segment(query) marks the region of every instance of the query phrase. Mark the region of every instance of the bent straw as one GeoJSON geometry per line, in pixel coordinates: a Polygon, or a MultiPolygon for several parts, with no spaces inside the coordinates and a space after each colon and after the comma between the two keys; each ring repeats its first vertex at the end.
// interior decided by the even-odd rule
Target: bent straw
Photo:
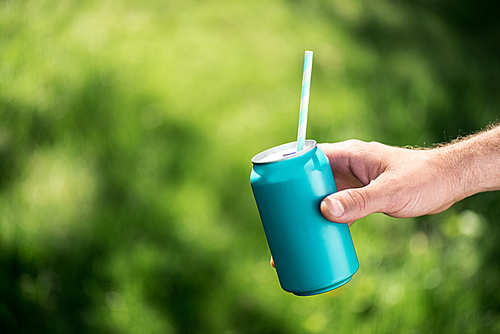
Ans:
{"type": "Polygon", "coordinates": [[[302,83],[302,88],[300,105],[299,122],[298,126],[297,145],[297,153],[304,148],[306,135],[307,123],[308,110],[310,91],[311,75],[312,67],[313,51],[305,51],[304,63],[302,83]]]}

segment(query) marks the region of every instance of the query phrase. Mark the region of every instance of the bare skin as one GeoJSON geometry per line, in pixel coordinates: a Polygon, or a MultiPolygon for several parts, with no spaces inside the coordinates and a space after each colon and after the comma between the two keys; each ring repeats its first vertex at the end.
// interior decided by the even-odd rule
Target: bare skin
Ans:
{"type": "Polygon", "coordinates": [[[325,218],[335,222],[351,224],[355,221],[375,212],[383,213],[393,217],[404,218],[440,213],[462,199],[477,193],[487,191],[500,190],[500,126],[454,143],[433,149],[407,149],[387,146],[376,142],[367,143],[355,140],[332,144],[323,144],[319,146],[330,160],[339,191],[327,197],[321,204],[321,210],[325,218]]]}
{"type": "MultiPolygon", "coordinates": [[[[478,134],[432,149],[412,149],[393,147],[374,142],[370,143],[354,140],[331,144],[320,144],[319,147],[329,159],[336,181],[338,192],[326,197],[321,204],[321,213],[330,221],[352,225],[355,221],[375,212],[383,213],[392,217],[405,218],[434,214],[444,211],[460,200],[480,192],[500,190],[500,125],[478,134]]],[[[271,257],[271,264],[274,268],[274,263],[271,257]]]]}

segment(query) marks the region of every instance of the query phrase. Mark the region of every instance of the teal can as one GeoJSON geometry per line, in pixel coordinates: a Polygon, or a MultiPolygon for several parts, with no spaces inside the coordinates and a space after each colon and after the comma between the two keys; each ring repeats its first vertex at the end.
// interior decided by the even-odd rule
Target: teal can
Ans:
{"type": "Polygon", "coordinates": [[[253,167],[250,179],[252,188],[270,250],[273,257],[278,277],[282,288],[286,291],[302,296],[320,294],[337,288],[349,282],[354,274],[359,269],[359,264],[348,225],[343,223],[333,223],[323,217],[320,210],[321,201],[327,196],[337,191],[329,160],[319,148],[314,140],[307,140],[304,149],[295,154],[297,142],[293,142],[275,147],[260,153],[252,158],[253,167]]]}

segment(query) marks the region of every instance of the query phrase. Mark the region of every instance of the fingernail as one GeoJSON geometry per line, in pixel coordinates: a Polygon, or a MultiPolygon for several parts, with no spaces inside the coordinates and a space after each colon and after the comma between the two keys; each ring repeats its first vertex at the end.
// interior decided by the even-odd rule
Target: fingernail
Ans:
{"type": "Polygon", "coordinates": [[[339,200],[335,199],[326,199],[325,201],[328,209],[333,216],[339,218],[337,217],[341,217],[344,213],[344,208],[339,200]]]}

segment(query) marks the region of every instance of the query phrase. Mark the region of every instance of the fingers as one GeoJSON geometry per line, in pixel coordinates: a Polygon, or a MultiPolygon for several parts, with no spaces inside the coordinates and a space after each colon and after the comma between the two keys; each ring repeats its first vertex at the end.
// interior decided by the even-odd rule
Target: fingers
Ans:
{"type": "Polygon", "coordinates": [[[332,157],[332,160],[340,159],[348,157],[350,155],[349,151],[357,146],[363,146],[368,144],[359,140],[352,139],[346,141],[335,143],[322,143],[318,144],[318,148],[320,148],[328,157],[332,157]]]}
{"type": "Polygon", "coordinates": [[[360,141],[354,140],[350,140],[342,142],[333,144],[318,144],[318,148],[326,155],[329,160],[333,170],[339,170],[343,169],[348,168],[348,162],[350,155],[351,157],[353,147],[357,145],[361,145],[366,144],[360,141]]]}
{"type": "Polygon", "coordinates": [[[275,267],[274,261],[272,256],[271,255],[270,262],[270,264],[274,269],[275,267]]]}
{"type": "Polygon", "coordinates": [[[350,223],[350,225],[355,221],[375,212],[380,212],[381,205],[380,202],[380,196],[377,196],[376,192],[377,188],[372,184],[362,188],[344,190],[333,194],[324,199],[321,204],[321,212],[325,218],[331,221],[339,223],[350,223]]]}

